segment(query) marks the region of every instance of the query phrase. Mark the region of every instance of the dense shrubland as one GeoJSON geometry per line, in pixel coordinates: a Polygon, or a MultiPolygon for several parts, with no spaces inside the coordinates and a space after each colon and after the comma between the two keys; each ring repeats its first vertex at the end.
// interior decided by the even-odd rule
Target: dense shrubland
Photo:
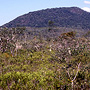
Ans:
{"type": "MultiPolygon", "coordinates": [[[[10,29],[6,28],[4,28],[0,30],[0,89],[3,90],[89,90],[90,88],[90,42],[88,38],[82,37],[76,37],[77,32],[71,31],[62,33],[59,37],[49,38],[44,37],[40,32],[38,36],[36,32],[35,31],[35,36],[30,39],[27,38],[29,37],[27,32],[25,32],[26,28],[14,28],[10,29]]],[[[49,33],[48,31],[47,34],[49,33]]]]}

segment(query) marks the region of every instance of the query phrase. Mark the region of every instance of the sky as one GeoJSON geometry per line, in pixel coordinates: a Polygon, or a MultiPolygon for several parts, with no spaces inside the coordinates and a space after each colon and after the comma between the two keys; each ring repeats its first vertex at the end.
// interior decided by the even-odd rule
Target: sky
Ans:
{"type": "Polygon", "coordinates": [[[26,14],[30,12],[31,12],[44,9],[50,8],[54,8],[58,7],[56,8],[63,7],[78,7],[86,11],[90,12],[90,0],[0,0],[0,26],[11,21],[12,20],[21,15],[26,14]]]}

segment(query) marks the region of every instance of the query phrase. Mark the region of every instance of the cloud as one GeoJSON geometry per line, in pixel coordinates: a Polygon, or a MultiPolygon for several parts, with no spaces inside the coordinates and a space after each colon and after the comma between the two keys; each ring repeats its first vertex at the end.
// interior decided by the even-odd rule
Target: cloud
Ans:
{"type": "Polygon", "coordinates": [[[90,4],[90,1],[84,1],[85,4],[90,4]]]}
{"type": "Polygon", "coordinates": [[[88,12],[90,12],[90,8],[86,7],[83,7],[82,9],[88,12]]]}

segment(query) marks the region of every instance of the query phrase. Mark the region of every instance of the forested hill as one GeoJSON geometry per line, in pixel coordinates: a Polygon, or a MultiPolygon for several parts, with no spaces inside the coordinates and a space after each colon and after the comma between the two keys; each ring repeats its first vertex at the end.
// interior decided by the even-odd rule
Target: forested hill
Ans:
{"type": "Polygon", "coordinates": [[[90,13],[87,12],[82,10],[83,9],[81,9],[77,7],[70,7],[66,8],[68,7],[64,7],[62,8],[55,8],[42,10],[31,12],[27,13],[29,14],[25,14],[21,16],[20,16],[13,20],[8,23],[7,23],[4,25],[2,26],[11,27],[23,26],[34,27],[46,27],[50,24],[47,22],[52,21],[54,26],[67,27],[78,27],[86,29],[89,28],[90,30],[90,13]]]}

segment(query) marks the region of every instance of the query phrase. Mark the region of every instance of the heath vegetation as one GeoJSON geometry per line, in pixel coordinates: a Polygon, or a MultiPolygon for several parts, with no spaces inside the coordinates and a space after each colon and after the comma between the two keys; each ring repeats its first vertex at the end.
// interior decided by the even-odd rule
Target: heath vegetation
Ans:
{"type": "MultiPolygon", "coordinates": [[[[0,31],[0,90],[89,90],[90,88],[90,41],[89,36],[86,35],[87,33],[80,33],[81,31],[72,29],[68,28],[68,30],[64,28],[55,27],[45,28],[33,28],[31,31],[29,27],[17,27],[15,28],[1,28],[0,31]]],[[[82,32],[84,32],[84,30],[82,30],[82,32]]]]}

